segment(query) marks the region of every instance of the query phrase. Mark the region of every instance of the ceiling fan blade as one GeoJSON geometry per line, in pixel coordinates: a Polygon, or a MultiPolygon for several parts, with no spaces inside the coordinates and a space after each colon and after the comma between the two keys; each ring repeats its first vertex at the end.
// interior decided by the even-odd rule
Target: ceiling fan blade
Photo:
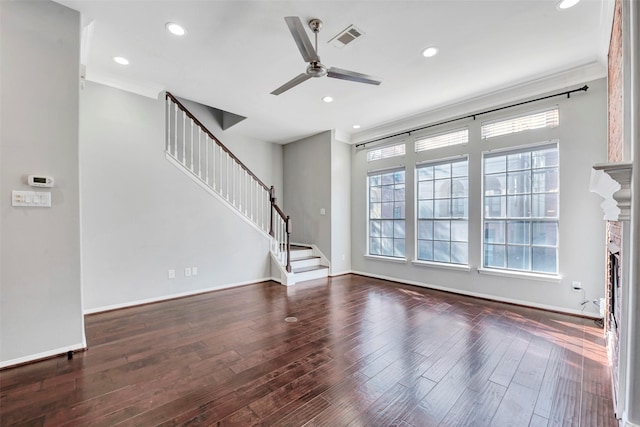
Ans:
{"type": "Polygon", "coordinates": [[[382,82],[378,78],[360,73],[352,71],[332,67],[328,69],[327,77],[329,77],[351,81],[376,85],[378,85],[382,82]]]}
{"type": "Polygon", "coordinates": [[[298,85],[312,77],[306,73],[302,73],[292,79],[283,85],[271,92],[272,95],[278,95],[298,85]]]}
{"type": "Polygon", "coordinates": [[[289,16],[284,18],[305,62],[310,62],[319,61],[318,56],[307,34],[299,17],[295,16],[289,16]]]}

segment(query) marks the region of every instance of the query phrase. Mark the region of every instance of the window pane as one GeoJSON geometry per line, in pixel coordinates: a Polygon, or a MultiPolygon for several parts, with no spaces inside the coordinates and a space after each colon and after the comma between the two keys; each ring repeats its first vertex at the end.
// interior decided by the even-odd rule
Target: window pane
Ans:
{"type": "Polygon", "coordinates": [[[557,273],[557,251],[555,248],[541,247],[535,247],[535,245],[532,249],[532,270],[537,272],[550,273],[557,273]]]}
{"type": "Polygon", "coordinates": [[[452,242],[451,245],[451,262],[459,264],[468,264],[468,243],[452,242]]]}
{"type": "Polygon", "coordinates": [[[511,245],[507,247],[507,267],[511,269],[522,270],[531,270],[530,261],[529,250],[529,246],[511,246],[511,245]]]}
{"type": "Polygon", "coordinates": [[[558,224],[555,222],[533,222],[533,229],[532,233],[533,237],[533,244],[538,245],[553,246],[557,246],[558,236],[558,224]]]}
{"type": "Polygon", "coordinates": [[[450,178],[451,176],[451,164],[447,163],[448,164],[442,164],[434,166],[435,176],[436,179],[446,178],[450,178]]]}
{"type": "Polygon", "coordinates": [[[369,177],[369,185],[373,187],[373,186],[377,186],[381,185],[381,176],[379,175],[374,175],[369,177]]]}
{"type": "Polygon", "coordinates": [[[526,221],[507,221],[507,242],[515,244],[522,244],[531,245],[530,222],[526,221]]]}
{"type": "Polygon", "coordinates": [[[373,219],[377,219],[381,218],[381,211],[382,211],[381,207],[381,203],[371,203],[370,206],[370,218],[373,219]]]}
{"type": "Polygon", "coordinates": [[[394,186],[388,185],[382,187],[382,201],[385,202],[393,201],[394,199],[394,186]]]}
{"type": "Polygon", "coordinates": [[[558,180],[558,173],[557,169],[542,169],[544,170],[535,171],[533,172],[532,181],[532,190],[534,193],[553,192],[557,192],[559,183],[558,180]]]}
{"type": "Polygon", "coordinates": [[[514,172],[508,173],[507,178],[508,185],[507,186],[507,194],[516,194],[531,193],[531,174],[529,170],[524,172],[514,172]]]}
{"type": "Polygon", "coordinates": [[[370,190],[370,202],[380,202],[381,200],[381,188],[379,187],[371,187],[370,190]]]}
{"type": "Polygon", "coordinates": [[[425,241],[420,239],[418,242],[418,259],[423,260],[429,261],[433,261],[433,242],[429,240],[425,241]]]}
{"type": "Polygon", "coordinates": [[[381,248],[380,239],[378,238],[370,238],[369,251],[370,254],[375,255],[380,255],[381,253],[381,248]]]}
{"type": "Polygon", "coordinates": [[[507,156],[507,170],[510,171],[529,169],[531,165],[531,154],[532,153],[528,152],[521,153],[511,154],[507,156]]]}
{"type": "Polygon", "coordinates": [[[403,239],[394,239],[394,254],[392,254],[396,257],[405,257],[405,240],[403,239]]]}
{"type": "Polygon", "coordinates": [[[451,173],[452,177],[464,177],[468,176],[468,161],[466,160],[464,161],[460,161],[456,162],[451,165],[451,173]]]}
{"type": "Polygon", "coordinates": [[[375,220],[377,221],[370,221],[370,236],[373,237],[380,237],[381,235],[381,225],[380,221],[375,220]]]}
{"type": "Polygon", "coordinates": [[[450,244],[447,240],[446,242],[440,241],[434,241],[434,261],[439,262],[451,262],[450,253],[450,244]]]}
{"type": "Polygon", "coordinates": [[[418,204],[419,208],[418,217],[422,219],[423,218],[433,218],[433,200],[427,200],[425,201],[419,201],[418,204]]]}
{"type": "Polygon", "coordinates": [[[506,171],[506,157],[502,156],[497,157],[489,157],[484,159],[484,174],[490,174],[497,173],[506,171]]]}
{"type": "Polygon", "coordinates": [[[468,242],[468,221],[451,221],[451,241],[462,242],[468,242]]]}
{"type": "Polygon", "coordinates": [[[393,173],[387,173],[381,175],[381,184],[384,185],[390,185],[394,183],[393,173]]]}
{"type": "Polygon", "coordinates": [[[485,176],[484,185],[484,191],[486,196],[499,195],[506,194],[506,174],[497,174],[493,175],[485,176]]]}
{"type": "Polygon", "coordinates": [[[418,221],[418,239],[427,239],[432,240],[433,238],[433,221],[429,221],[422,220],[418,221]]]}
{"type": "Polygon", "coordinates": [[[381,221],[382,227],[381,232],[381,236],[384,237],[393,237],[394,227],[394,221],[390,221],[389,220],[385,221],[381,221]]]}
{"type": "Polygon", "coordinates": [[[464,197],[468,196],[468,180],[465,178],[458,178],[453,180],[452,179],[451,190],[451,197],[464,197]]]}
{"type": "Polygon", "coordinates": [[[447,218],[451,217],[451,199],[442,199],[440,200],[435,200],[434,203],[435,210],[433,215],[437,218],[447,218]]]}
{"type": "Polygon", "coordinates": [[[405,181],[405,172],[403,171],[398,171],[393,174],[395,184],[396,183],[404,183],[405,181]]]}
{"type": "Polygon", "coordinates": [[[394,221],[394,237],[397,238],[405,238],[405,222],[403,221],[394,221]]]}
{"type": "Polygon", "coordinates": [[[468,198],[455,198],[451,200],[451,217],[456,218],[468,218],[468,198]]]}
{"type": "Polygon", "coordinates": [[[532,197],[532,216],[535,217],[558,218],[558,193],[550,193],[548,194],[534,194],[532,197]]]}
{"type": "Polygon", "coordinates": [[[381,238],[381,254],[385,256],[393,256],[394,252],[394,246],[393,239],[391,238],[381,238]]]}
{"type": "Polygon", "coordinates": [[[505,243],[505,221],[485,221],[485,243],[505,243]]]}
{"type": "Polygon", "coordinates": [[[520,195],[518,196],[507,196],[507,217],[514,217],[518,218],[523,217],[530,217],[530,208],[529,195],[520,195]]]}
{"type": "Polygon", "coordinates": [[[396,202],[394,206],[394,214],[393,218],[398,219],[404,219],[405,217],[405,203],[404,201],[402,202],[396,202]]]}
{"type": "Polygon", "coordinates": [[[394,200],[396,201],[400,201],[404,202],[405,198],[405,185],[403,184],[397,184],[395,185],[394,196],[394,200]]]}
{"type": "Polygon", "coordinates": [[[434,175],[433,166],[421,166],[418,170],[418,180],[430,180],[434,178],[434,175]]]}
{"type": "Polygon", "coordinates": [[[422,181],[418,183],[418,199],[421,200],[428,199],[432,199],[434,194],[433,187],[433,181],[422,181]]]}
{"type": "Polygon", "coordinates": [[[493,196],[491,197],[485,197],[485,216],[488,217],[500,218],[506,216],[506,196],[493,196]]]}
{"type": "Polygon", "coordinates": [[[436,180],[435,183],[435,198],[449,198],[451,195],[451,181],[450,179],[447,179],[443,180],[436,180]]]}
{"type": "Polygon", "coordinates": [[[434,221],[434,240],[450,240],[450,221],[434,221]]]}
{"type": "Polygon", "coordinates": [[[484,267],[504,268],[506,266],[505,261],[505,247],[501,245],[493,245],[487,244],[483,247],[485,248],[484,257],[484,267]]]}
{"type": "Polygon", "coordinates": [[[534,151],[532,153],[532,160],[534,168],[539,168],[553,166],[558,166],[558,148],[547,148],[549,149],[534,151]]]}

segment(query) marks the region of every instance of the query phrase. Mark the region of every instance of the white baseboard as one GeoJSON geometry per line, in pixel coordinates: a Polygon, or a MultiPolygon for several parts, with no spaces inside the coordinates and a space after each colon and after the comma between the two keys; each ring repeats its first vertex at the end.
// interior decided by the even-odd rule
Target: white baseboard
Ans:
{"type": "Polygon", "coordinates": [[[352,271],[352,273],[368,277],[376,278],[417,286],[442,291],[468,296],[480,298],[535,308],[551,311],[558,312],[596,319],[600,317],[577,310],[543,304],[536,303],[528,301],[501,297],[493,295],[456,289],[419,282],[381,275],[358,271],[352,271]]]}
{"type": "Polygon", "coordinates": [[[33,362],[40,360],[62,355],[67,353],[70,351],[85,350],[87,347],[85,342],[80,343],[59,348],[50,350],[43,352],[22,357],[5,361],[0,361],[0,369],[23,364],[33,362]]]}
{"type": "Polygon", "coordinates": [[[631,422],[627,420],[628,421],[625,421],[624,427],[640,427],[640,424],[631,423],[631,422]]]}
{"type": "Polygon", "coordinates": [[[336,272],[331,272],[330,277],[340,276],[343,275],[350,274],[354,273],[350,270],[344,270],[346,271],[336,272]]]}
{"type": "Polygon", "coordinates": [[[133,301],[83,310],[83,315],[92,314],[109,311],[142,305],[190,296],[226,289],[269,281],[280,281],[270,277],[243,282],[239,282],[231,284],[222,285],[174,294],[170,294],[146,299],[133,301]]]}

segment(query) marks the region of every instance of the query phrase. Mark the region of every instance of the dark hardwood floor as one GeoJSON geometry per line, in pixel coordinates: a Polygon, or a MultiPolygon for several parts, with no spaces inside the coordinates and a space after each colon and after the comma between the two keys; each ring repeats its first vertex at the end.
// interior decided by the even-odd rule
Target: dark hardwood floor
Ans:
{"type": "Polygon", "coordinates": [[[289,288],[268,282],[137,307],[87,316],[86,329],[89,351],[76,353],[72,360],[60,357],[0,371],[0,425],[139,426],[165,425],[372,426],[617,426],[614,418],[603,333],[591,320],[476,299],[352,275],[301,283],[289,288]],[[287,317],[296,317],[298,322],[286,322],[287,317]]]}

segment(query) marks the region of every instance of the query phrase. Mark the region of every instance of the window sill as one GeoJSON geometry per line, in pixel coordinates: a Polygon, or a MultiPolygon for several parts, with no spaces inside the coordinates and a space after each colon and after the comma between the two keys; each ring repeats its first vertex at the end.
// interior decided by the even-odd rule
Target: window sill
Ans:
{"type": "Polygon", "coordinates": [[[471,269],[469,265],[455,264],[445,263],[426,261],[417,260],[413,260],[412,263],[414,265],[424,267],[431,267],[447,269],[459,271],[470,271],[471,269]]]}
{"type": "Polygon", "coordinates": [[[397,263],[401,263],[406,264],[407,262],[406,258],[399,258],[383,256],[364,254],[364,257],[369,259],[376,260],[391,262],[397,263]]]}
{"type": "Polygon", "coordinates": [[[549,275],[509,270],[503,270],[487,268],[477,268],[478,273],[483,274],[499,276],[517,278],[550,282],[559,283],[563,280],[561,275],[549,275]]]}

